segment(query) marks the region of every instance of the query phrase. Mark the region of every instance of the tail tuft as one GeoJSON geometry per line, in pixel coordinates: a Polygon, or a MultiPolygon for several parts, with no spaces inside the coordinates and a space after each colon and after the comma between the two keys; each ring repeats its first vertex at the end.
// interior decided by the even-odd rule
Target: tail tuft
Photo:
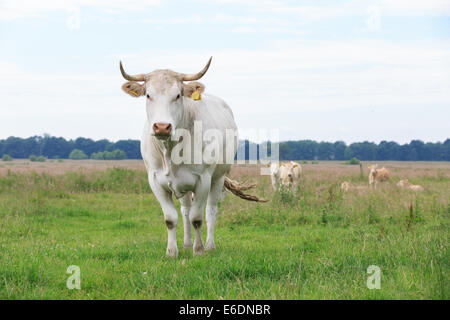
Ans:
{"type": "Polygon", "coordinates": [[[268,200],[259,198],[259,197],[253,195],[245,194],[246,193],[242,192],[250,189],[256,186],[255,184],[249,185],[243,185],[239,184],[239,182],[232,180],[227,177],[225,177],[224,185],[226,189],[227,189],[235,195],[245,200],[259,202],[268,202],[268,200]]]}

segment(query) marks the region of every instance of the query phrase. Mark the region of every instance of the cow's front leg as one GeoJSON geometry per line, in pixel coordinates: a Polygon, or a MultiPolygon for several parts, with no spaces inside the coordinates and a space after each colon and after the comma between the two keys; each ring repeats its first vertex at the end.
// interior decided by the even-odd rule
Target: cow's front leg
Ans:
{"type": "Polygon", "coordinates": [[[171,257],[175,257],[178,255],[178,251],[176,239],[176,230],[178,223],[178,214],[172,199],[171,193],[170,193],[162,188],[153,176],[149,174],[149,179],[150,185],[155,196],[159,202],[161,206],[163,212],[168,234],[168,242],[166,252],[166,256],[171,257]]]}
{"type": "Polygon", "coordinates": [[[194,255],[200,255],[204,252],[204,248],[203,243],[201,237],[201,230],[203,219],[203,213],[205,209],[206,202],[210,188],[211,184],[211,175],[207,174],[203,174],[200,178],[195,188],[194,195],[194,199],[190,210],[189,217],[190,220],[194,229],[194,244],[193,251],[194,255]]]}
{"type": "Polygon", "coordinates": [[[180,197],[181,209],[181,213],[183,218],[184,236],[184,243],[183,248],[185,249],[192,248],[193,244],[192,243],[192,238],[191,231],[192,227],[190,222],[189,215],[190,210],[192,203],[192,192],[188,192],[188,193],[181,198],[180,197]]]}

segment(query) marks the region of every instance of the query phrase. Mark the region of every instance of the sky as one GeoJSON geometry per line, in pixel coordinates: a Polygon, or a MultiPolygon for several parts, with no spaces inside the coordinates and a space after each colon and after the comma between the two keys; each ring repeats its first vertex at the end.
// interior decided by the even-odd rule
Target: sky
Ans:
{"type": "Polygon", "coordinates": [[[200,0],[182,1],[160,0],[65,0],[0,0],[0,140],[10,136],[27,137],[46,133],[67,138],[87,137],[95,139],[140,139],[145,118],[145,98],[134,99],[123,92],[120,87],[125,81],[118,70],[121,59],[128,74],[143,73],[166,68],[185,73],[195,73],[202,69],[211,55],[213,59],[208,72],[200,81],[206,85],[205,93],[221,96],[232,108],[242,138],[262,140],[265,132],[274,133],[270,138],[284,140],[344,141],[348,143],[363,141],[379,142],[385,140],[406,143],[413,139],[434,142],[450,138],[450,0],[374,0],[356,1],[296,0],[200,0]]]}

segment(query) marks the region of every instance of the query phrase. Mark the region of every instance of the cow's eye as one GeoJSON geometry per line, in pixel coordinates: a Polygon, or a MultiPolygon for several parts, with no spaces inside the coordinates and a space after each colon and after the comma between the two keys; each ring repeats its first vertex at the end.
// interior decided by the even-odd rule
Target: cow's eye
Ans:
{"type": "Polygon", "coordinates": [[[147,99],[151,100],[151,98],[149,94],[146,95],[147,99]]]}
{"type": "Polygon", "coordinates": [[[179,93],[176,97],[176,101],[177,100],[180,98],[180,94],[179,93]]]}

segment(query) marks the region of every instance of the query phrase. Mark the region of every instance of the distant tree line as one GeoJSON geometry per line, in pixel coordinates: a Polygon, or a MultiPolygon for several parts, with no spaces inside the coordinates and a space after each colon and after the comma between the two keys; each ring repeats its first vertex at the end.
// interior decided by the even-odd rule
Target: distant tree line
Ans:
{"type": "Polygon", "coordinates": [[[433,143],[430,142],[426,143],[420,140],[413,140],[409,143],[401,145],[392,141],[382,141],[378,144],[366,141],[353,143],[349,145],[342,141],[338,141],[333,143],[327,142],[318,142],[310,140],[294,141],[288,141],[280,143],[279,147],[280,159],[285,160],[297,159],[298,160],[349,160],[353,158],[366,161],[385,160],[412,161],[450,161],[450,139],[446,139],[443,143],[439,142],[433,143]]]}
{"type": "Polygon", "coordinates": [[[116,142],[112,142],[106,139],[96,140],[81,137],[74,140],[67,140],[61,137],[56,137],[48,135],[43,136],[35,136],[27,138],[9,137],[0,141],[0,157],[6,154],[14,158],[29,158],[31,155],[42,156],[52,159],[62,159],[69,158],[70,154],[75,150],[79,150],[74,153],[72,157],[85,158],[79,151],[82,151],[86,156],[86,158],[90,158],[94,154],[95,159],[104,158],[109,159],[112,157],[119,159],[129,158],[127,159],[141,159],[140,148],[140,142],[137,140],[120,140],[116,142]]]}
{"type": "MultiPolygon", "coordinates": [[[[450,139],[446,139],[443,143],[439,142],[434,143],[415,140],[402,145],[391,141],[383,141],[378,144],[366,141],[354,143],[347,145],[344,141],[330,142],[318,142],[311,140],[287,141],[278,143],[280,160],[348,160],[354,158],[365,161],[386,160],[415,161],[450,161],[450,139]]],[[[121,140],[114,142],[104,139],[96,141],[88,138],[78,138],[74,140],[67,140],[61,137],[47,135],[26,138],[12,137],[0,140],[0,158],[7,155],[13,158],[28,158],[32,155],[55,159],[68,158],[73,151],[72,157],[98,159],[141,159],[140,146],[140,140],[121,140]]],[[[251,150],[257,150],[261,147],[265,148],[266,144],[258,145],[248,141],[240,141],[238,154],[245,155],[246,159],[255,159],[251,150]]],[[[268,151],[270,156],[271,149],[269,144],[268,151]]]]}

